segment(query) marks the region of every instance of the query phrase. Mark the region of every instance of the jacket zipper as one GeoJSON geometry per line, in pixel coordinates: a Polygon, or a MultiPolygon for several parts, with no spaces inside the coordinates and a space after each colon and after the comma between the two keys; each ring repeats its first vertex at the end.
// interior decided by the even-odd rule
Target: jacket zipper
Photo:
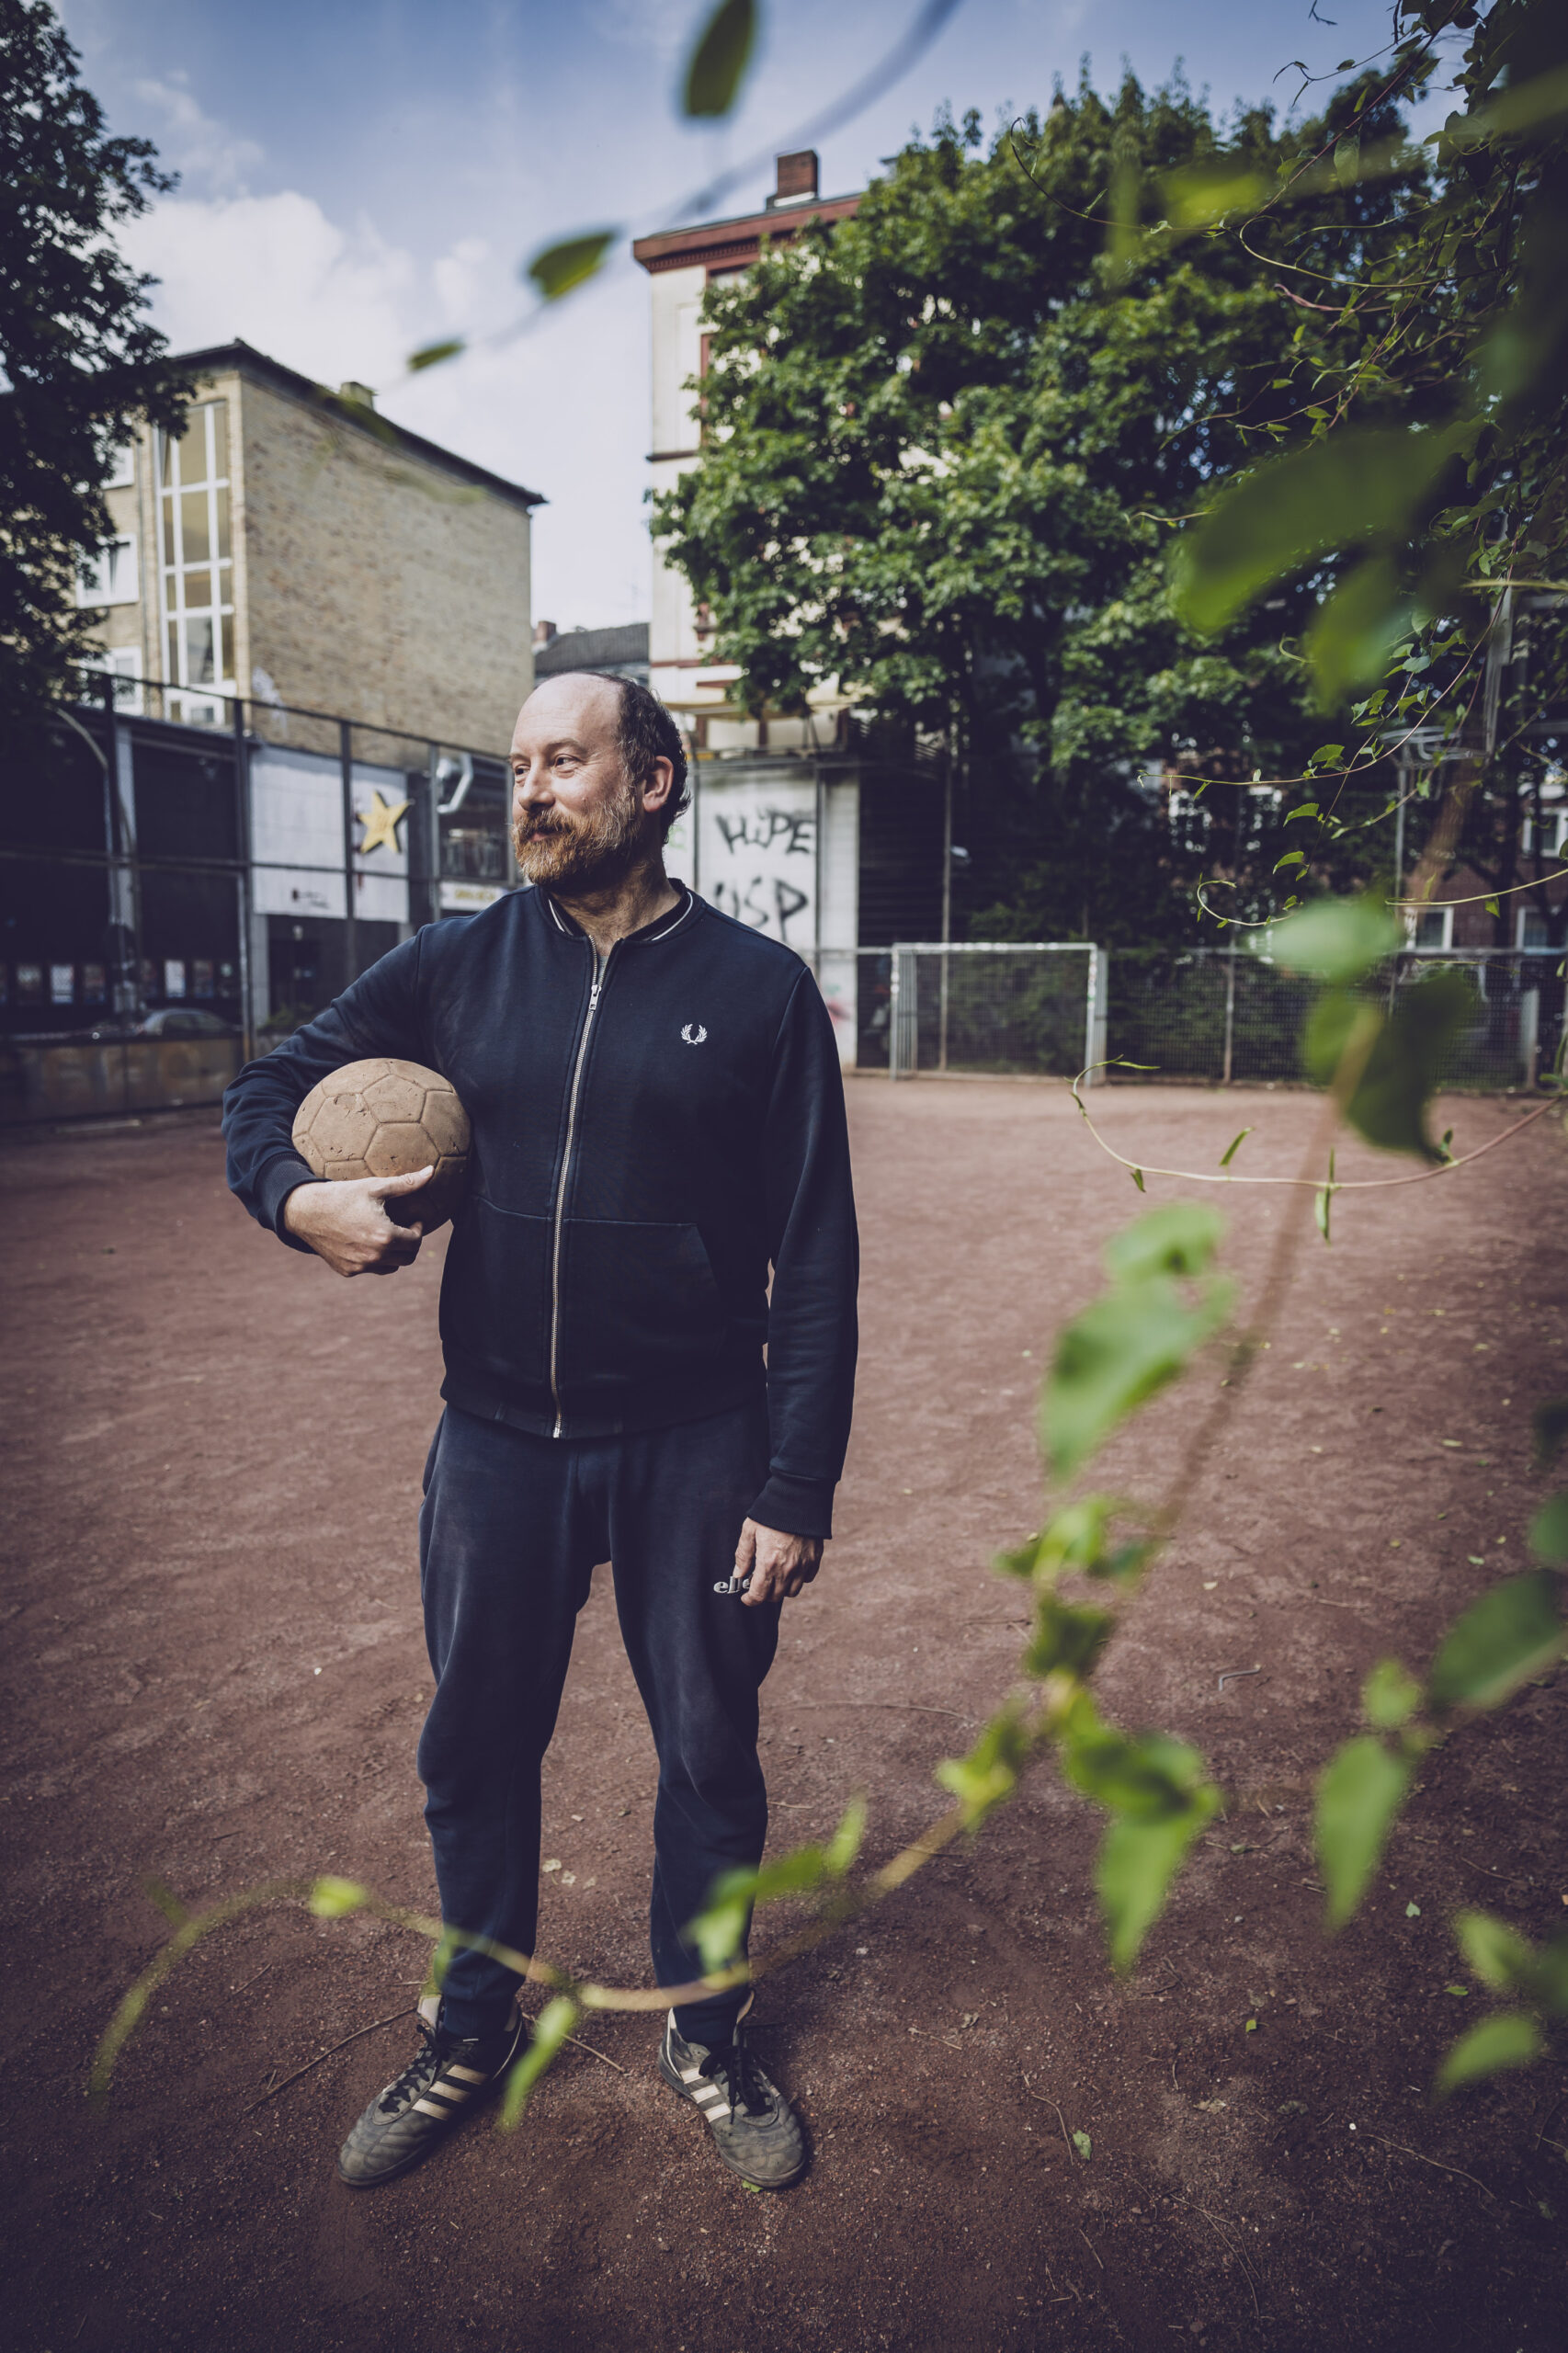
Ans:
{"type": "Polygon", "coordinates": [[[595,953],[595,971],[586,1014],[580,1036],[574,1067],[566,1134],[553,1211],[550,1359],[550,1381],[556,1415],[551,1437],[559,1440],[563,1435],[563,1415],[558,1382],[561,1258],[565,1190],[570,1172],[582,1073],[590,1036],[609,960],[595,953]]]}

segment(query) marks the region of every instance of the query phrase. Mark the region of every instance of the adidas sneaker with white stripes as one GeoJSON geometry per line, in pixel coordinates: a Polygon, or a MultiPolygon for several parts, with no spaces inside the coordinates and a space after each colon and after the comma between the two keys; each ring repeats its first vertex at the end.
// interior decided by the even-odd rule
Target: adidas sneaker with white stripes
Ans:
{"type": "Polygon", "coordinates": [[[785,2096],[765,2073],[745,2041],[744,2025],[737,2023],[732,2042],[709,2047],[687,2041],[676,2030],[674,2011],[669,2014],[659,2054],[659,2071],[666,2084],[706,2117],[719,2157],[744,2180],[757,2188],[782,2189],[795,2184],[806,2168],[806,2151],[801,2129],[785,2096]]]}
{"type": "Polygon", "coordinates": [[[495,2090],[524,2046],[527,2026],[516,2007],[506,2026],[492,2036],[461,2040],[439,2026],[439,1995],[427,1995],[418,2005],[419,2048],[406,2067],[365,2109],[340,2152],[337,2173],[346,2184],[357,2188],[379,2186],[411,2169],[495,2090]]]}

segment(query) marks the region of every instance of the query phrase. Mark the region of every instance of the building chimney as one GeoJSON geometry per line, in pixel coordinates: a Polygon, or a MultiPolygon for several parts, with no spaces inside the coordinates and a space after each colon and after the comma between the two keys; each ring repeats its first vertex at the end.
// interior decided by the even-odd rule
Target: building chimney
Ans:
{"type": "Polygon", "coordinates": [[[557,625],[551,620],[536,620],[533,626],[533,646],[536,651],[551,643],[558,634],[557,625]]]}
{"type": "Polygon", "coordinates": [[[373,389],[358,381],[347,381],[341,383],[338,389],[339,399],[353,405],[374,409],[376,401],[376,394],[373,389]]]}
{"type": "Polygon", "coordinates": [[[818,195],[819,176],[819,159],[816,152],[808,150],[776,156],[776,192],[768,200],[768,209],[814,200],[818,195]]]}

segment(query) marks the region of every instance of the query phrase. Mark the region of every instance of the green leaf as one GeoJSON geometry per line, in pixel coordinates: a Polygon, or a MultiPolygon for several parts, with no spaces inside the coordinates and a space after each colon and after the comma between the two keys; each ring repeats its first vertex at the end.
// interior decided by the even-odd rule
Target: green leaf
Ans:
{"type": "Polygon", "coordinates": [[[830,1849],[811,1842],[788,1850],[759,1867],[737,1867],[716,1875],[704,1907],[687,1925],[687,1932],[698,1948],[706,1972],[725,1968],[738,1954],[754,1909],[764,1903],[815,1890],[827,1876],[841,1876],[854,1858],[864,1825],[864,1806],[856,1799],[844,1816],[830,1849]],[[839,1853],[847,1854],[841,1870],[833,1859],[839,1853]]]}
{"type": "Polygon", "coordinates": [[[1327,1924],[1331,1929],[1341,1927],[1354,1915],[1381,1857],[1394,1819],[1407,1793],[1413,1768],[1408,1759],[1395,1756],[1376,1737],[1363,1734],[1344,1744],[1326,1767],[1318,1784],[1314,1830],[1319,1866],[1328,1893],[1327,1924]]]}
{"type": "Polygon", "coordinates": [[[1192,1793],[1184,1811],[1152,1819],[1123,1814],[1108,1827],[1097,1858],[1095,1875],[1096,1891],[1108,1927],[1109,1952],[1114,1968],[1122,1972],[1133,1966],[1146,1935],[1163,1909],[1176,1876],[1191,1846],[1219,1807],[1218,1792],[1205,1788],[1192,1793]]]}
{"type": "Polygon", "coordinates": [[[1322,707],[1332,710],[1358,688],[1369,686],[1384,674],[1396,646],[1409,631],[1415,612],[1413,598],[1402,588],[1398,567],[1387,556],[1376,555],[1359,562],[1319,608],[1306,633],[1305,649],[1322,707]]]}
{"type": "Polygon", "coordinates": [[[1542,1401],[1532,1413],[1533,1466],[1539,1473],[1551,1468],[1568,1433],[1568,1396],[1542,1401]]]}
{"type": "Polygon", "coordinates": [[[365,1906],[370,1900],[369,1891],[362,1885],[339,1877],[321,1876],[314,1881],[309,1896],[307,1908],[316,1917],[325,1919],[344,1917],[365,1906]]]}
{"type": "Polygon", "coordinates": [[[1161,1732],[1130,1735],[1096,1719],[1081,1733],[1070,1730],[1062,1745],[1062,1770],[1072,1784],[1112,1812],[1141,1820],[1164,1820],[1187,1812],[1203,1785],[1205,1768],[1201,1755],[1184,1743],[1161,1732]]]}
{"type": "Polygon", "coordinates": [[[1509,1579],[1488,1592],[1462,1614],[1443,1641],[1431,1669],[1430,1688],[1434,1704],[1442,1707],[1494,1707],[1532,1677],[1552,1665],[1562,1652],[1564,1630],[1558,1608],[1557,1577],[1548,1569],[1509,1579]]]}
{"type": "Polygon", "coordinates": [[[423,347],[409,355],[406,365],[410,372],[417,372],[446,362],[460,355],[467,348],[463,338],[449,338],[423,347]]]}
{"type": "Polygon", "coordinates": [[[1537,1957],[1530,1944],[1507,1924],[1480,1910],[1464,1910],[1457,1915],[1454,1924],[1456,1936],[1468,1967],[1493,1990],[1514,1992],[1532,1986],[1537,1957]]]}
{"type": "Polygon", "coordinates": [[[1228,1167],[1241,1145],[1255,1130],[1249,1126],[1240,1131],[1226,1149],[1219,1163],[1221,1168],[1228,1167]]]}
{"type": "Polygon", "coordinates": [[[619,233],[615,229],[577,235],[541,251],[528,263],[525,272],[545,301],[555,301],[597,273],[607,252],[619,233]]]}
{"type": "Polygon", "coordinates": [[[867,1823],[867,1806],[863,1798],[858,1795],[851,1799],[824,1854],[824,1868],[829,1877],[841,1878],[846,1874],[858,1856],[867,1823]]]}
{"type": "MultiPolygon", "coordinates": [[[[1313,768],[1329,765],[1337,765],[1344,760],[1345,745],[1337,743],[1318,746],[1310,756],[1307,767],[1313,768]]],[[[1309,805],[1315,809],[1316,803],[1309,805]]]]}
{"type": "Polygon", "coordinates": [[[943,1760],[936,1768],[937,1781],[958,1799],[964,1812],[966,1827],[973,1831],[994,1807],[1011,1793],[1028,1747],[1028,1740],[1014,1711],[1005,1708],[987,1723],[966,1758],[943,1760]]]}
{"type": "Polygon", "coordinates": [[[503,2092],[498,2120],[502,2129],[512,2130],[520,2120],[532,2089],[557,2055],[580,2015],[577,2004],[566,1995],[556,1995],[545,2006],[532,2025],[528,2047],[508,2073],[503,2092]]]}
{"type": "Polygon", "coordinates": [[[1562,1493],[1548,1499],[1533,1518],[1528,1536],[1528,1548],[1538,1559],[1550,1563],[1568,1563],[1568,1493],[1562,1493]]]}
{"type": "Polygon", "coordinates": [[[1024,1673],[1040,1679],[1062,1670],[1083,1677],[1088,1676],[1115,1627],[1115,1619],[1104,1611],[1063,1603],[1049,1590],[1040,1596],[1034,1628],[1020,1662],[1024,1673]]]}
{"type": "Polygon", "coordinates": [[[1449,2049],[1438,2070],[1436,2088],[1445,2096],[1480,2078],[1531,2063],[1544,2049],[1544,2037],[1536,2021],[1522,2012],[1504,2012],[1477,2022],[1449,2049]]]}
{"type": "Polygon", "coordinates": [[[1146,1190],[1143,1174],[1141,1168],[1133,1167],[1130,1172],[1132,1181],[1142,1195],[1146,1190]]]}
{"type": "Polygon", "coordinates": [[[1427,1134],[1425,1112],[1446,1071],[1455,1040],[1475,1017],[1476,1002],[1471,979],[1455,971],[1431,972],[1399,992],[1392,1015],[1385,1019],[1365,1002],[1340,989],[1326,993],[1312,1009],[1303,1036],[1303,1060],[1309,1074],[1320,1084],[1332,1086],[1353,1040],[1364,1036],[1369,1020],[1378,1019],[1378,1031],[1346,1107],[1346,1117],[1368,1141],[1383,1149],[1407,1152],[1437,1165],[1445,1154],[1427,1134]]]}
{"type": "Polygon", "coordinates": [[[1210,633],[1224,629],[1264,588],[1338,550],[1385,537],[1403,538],[1441,472],[1474,427],[1460,425],[1440,430],[1391,426],[1348,426],[1265,461],[1238,483],[1221,491],[1208,513],[1176,540],[1172,555],[1172,588],[1178,617],[1196,630],[1210,633]]]}
{"type": "Polygon", "coordinates": [[[1117,1282],[1130,1282],[1158,1275],[1195,1277],[1206,1271],[1224,1233],[1224,1219],[1217,1210],[1201,1203],[1176,1202],[1154,1210],[1112,1235],[1104,1246],[1103,1258],[1110,1275],[1117,1282]]]}
{"type": "Polygon", "coordinates": [[[1403,942],[1403,931],[1385,905],[1369,895],[1354,899],[1320,899],[1249,938],[1250,949],[1291,971],[1340,985],[1357,980],[1396,951],[1403,942]]]}
{"type": "Polygon", "coordinates": [[[1318,1188],[1314,1195],[1314,1219],[1322,1237],[1327,1245],[1331,1240],[1331,1204],[1335,1187],[1324,1185],[1318,1188]]]}
{"type": "Polygon", "coordinates": [[[710,119],[727,115],[733,108],[755,46],[757,30],[757,11],[754,0],[722,0],[695,44],[687,68],[681,108],[687,119],[710,119]]]}
{"type": "Polygon", "coordinates": [[[1165,218],[1178,231],[1190,232],[1205,228],[1236,213],[1254,211],[1274,194],[1277,183],[1232,156],[1222,156],[1158,175],[1157,185],[1165,218]]]}
{"type": "Polygon", "coordinates": [[[1122,1507],[1119,1498],[1105,1495],[1093,1495],[1076,1499],[1054,1514],[1044,1528],[1016,1551],[997,1556],[993,1565],[1003,1574],[1054,1578],[1069,1568],[1097,1574],[1106,1553],[1109,1522],[1122,1507]]]}
{"type": "Polygon", "coordinates": [[[1369,1722],[1379,1731],[1397,1731],[1407,1722],[1421,1703],[1422,1688],[1398,1660],[1391,1658],[1380,1661],[1364,1680],[1361,1696],[1363,1711],[1369,1722]]]}
{"type": "Polygon", "coordinates": [[[1070,1477],[1119,1422],[1176,1377],[1223,1321],[1231,1298],[1231,1286],[1211,1280],[1197,1305],[1187,1306],[1170,1277],[1156,1276],[1140,1282],[1126,1282],[1097,1299],[1062,1331],[1040,1398],[1040,1440],[1054,1477],[1070,1477]]]}
{"type": "Polygon", "coordinates": [[[1086,2163],[1090,2161],[1092,2156],[1092,2143],[1090,2135],[1079,2129],[1074,2129],[1072,2134],[1073,2145],[1083,2161],[1086,2163]]]}

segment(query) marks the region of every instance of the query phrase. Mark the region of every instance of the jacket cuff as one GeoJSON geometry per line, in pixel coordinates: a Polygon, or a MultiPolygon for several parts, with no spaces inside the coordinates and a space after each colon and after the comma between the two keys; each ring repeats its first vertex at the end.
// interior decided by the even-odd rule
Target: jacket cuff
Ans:
{"type": "Polygon", "coordinates": [[[832,1534],[831,1520],[835,1482],[813,1480],[777,1472],[772,1473],[751,1507],[749,1516],[761,1525],[783,1533],[828,1540],[832,1534]]]}
{"type": "Polygon", "coordinates": [[[290,1154],[278,1159],[264,1168],[256,1181],[256,1195],[262,1220],[288,1247],[311,1256],[310,1245],[289,1232],[282,1223],[282,1213],[288,1196],[301,1184],[324,1181],[297,1155],[290,1154]]]}

